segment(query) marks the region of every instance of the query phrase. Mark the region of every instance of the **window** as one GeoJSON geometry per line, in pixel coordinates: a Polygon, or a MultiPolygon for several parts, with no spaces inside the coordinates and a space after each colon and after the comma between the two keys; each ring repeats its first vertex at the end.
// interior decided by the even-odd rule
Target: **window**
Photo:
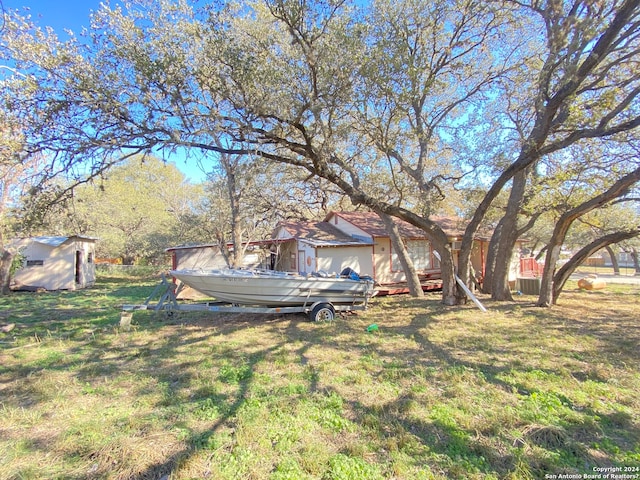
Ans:
{"type": "Polygon", "coordinates": [[[28,267],[38,266],[42,266],[44,265],[44,261],[42,260],[27,260],[26,265],[28,267]]]}
{"type": "Polygon", "coordinates": [[[91,253],[88,253],[87,259],[87,263],[91,264],[91,262],[92,264],[94,260],[93,255],[93,253],[89,252],[91,253]]]}
{"type": "MultiPolygon", "coordinates": [[[[440,267],[438,260],[433,256],[430,243],[424,240],[409,240],[405,242],[409,257],[413,263],[414,267],[417,271],[423,271],[437,269],[440,267]]],[[[397,255],[392,248],[392,271],[402,271],[402,267],[397,255]]]]}

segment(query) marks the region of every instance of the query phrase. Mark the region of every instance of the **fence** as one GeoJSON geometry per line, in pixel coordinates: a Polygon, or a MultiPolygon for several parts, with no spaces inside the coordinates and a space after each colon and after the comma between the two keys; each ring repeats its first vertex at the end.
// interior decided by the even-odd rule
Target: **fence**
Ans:
{"type": "Polygon", "coordinates": [[[533,257],[520,258],[520,277],[538,277],[542,276],[543,270],[544,265],[536,261],[537,260],[533,257]]]}

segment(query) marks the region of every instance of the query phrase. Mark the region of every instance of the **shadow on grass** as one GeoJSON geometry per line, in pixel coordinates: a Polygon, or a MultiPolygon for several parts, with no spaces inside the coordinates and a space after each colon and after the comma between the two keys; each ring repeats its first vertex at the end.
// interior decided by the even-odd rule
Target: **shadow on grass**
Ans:
{"type": "MultiPolygon", "coordinates": [[[[591,473],[594,467],[620,464],[611,458],[619,453],[640,451],[640,428],[629,413],[620,410],[610,413],[612,406],[605,401],[600,408],[582,405],[568,397],[572,389],[608,388],[609,381],[616,385],[615,373],[610,373],[615,366],[626,370],[637,363],[640,328],[635,313],[611,315],[610,307],[626,299],[606,297],[608,305],[601,303],[598,311],[583,316],[567,315],[567,308],[542,309],[530,304],[516,303],[491,305],[491,312],[526,314],[527,322],[509,322],[508,329],[497,332],[489,317],[477,316],[480,325],[447,337],[449,341],[432,341],[430,335],[441,324],[457,320],[449,310],[442,320],[443,309],[436,305],[428,305],[425,312],[412,316],[410,324],[385,327],[385,333],[404,336],[418,343],[420,355],[413,351],[378,351],[379,355],[388,359],[413,357],[413,363],[438,369],[442,372],[457,370],[462,376],[465,372],[512,395],[521,410],[513,425],[522,435],[502,439],[495,445],[476,431],[458,427],[452,419],[433,417],[431,422],[411,420],[404,413],[412,398],[401,398],[384,406],[381,412],[389,423],[399,425],[407,432],[412,432],[437,453],[446,455],[457,465],[466,465],[466,472],[475,471],[505,475],[522,467],[521,462],[526,461],[526,470],[536,477],[561,471],[591,473]],[[571,338],[571,342],[551,342],[545,352],[545,337],[549,335],[571,338]],[[567,358],[571,365],[583,366],[581,370],[568,371],[567,358]],[[554,365],[549,357],[557,357],[561,363],[554,365]],[[518,382],[518,377],[524,377],[527,382],[518,382]]],[[[356,403],[355,408],[366,416],[381,413],[356,403]]],[[[447,472],[449,476],[464,478],[455,468],[447,472]]],[[[615,408],[623,408],[627,400],[615,408]]],[[[637,369],[630,376],[637,378],[637,369]]]]}
{"type": "MultiPolygon", "coordinates": [[[[245,403],[253,382],[255,367],[269,351],[273,351],[273,347],[259,352],[251,354],[247,365],[248,370],[239,380],[237,393],[234,398],[216,398],[216,403],[223,403],[227,405],[222,414],[216,421],[203,432],[191,432],[185,441],[186,447],[174,453],[160,462],[156,462],[137,474],[136,479],[157,479],[169,476],[180,463],[199,451],[205,449],[209,441],[220,429],[234,418],[240,409],[245,403]]],[[[211,398],[210,394],[205,397],[211,398]]]]}
{"type": "MultiPolygon", "coordinates": [[[[182,408],[192,410],[205,400],[212,399],[218,418],[204,431],[187,430],[182,440],[183,448],[135,473],[134,477],[140,479],[157,479],[169,474],[181,463],[197,452],[205,448],[210,438],[234,417],[245,402],[252,387],[255,367],[271,352],[279,348],[278,344],[248,353],[243,348],[221,347],[212,358],[214,363],[230,362],[242,355],[242,368],[237,371],[230,369],[217,375],[224,381],[238,387],[234,394],[220,394],[204,389],[191,395],[186,395],[203,360],[202,355],[194,355],[193,361],[185,360],[184,351],[207,344],[215,336],[229,334],[252,327],[256,323],[246,319],[229,319],[220,314],[213,321],[198,315],[175,316],[162,322],[162,315],[154,315],[149,312],[139,312],[136,330],[162,337],[161,343],[128,342],[129,334],[112,330],[80,342],[72,341],[63,352],[53,351],[43,357],[25,364],[16,363],[0,368],[0,390],[3,396],[3,406],[29,410],[50,401],[55,392],[43,392],[36,386],[38,378],[56,372],[71,372],[81,385],[85,394],[101,394],[101,385],[108,379],[114,379],[131,374],[153,379],[152,384],[133,385],[130,394],[132,399],[158,391],[158,385],[164,385],[164,397],[156,401],[155,410],[180,402],[182,408]]],[[[67,474],[65,478],[103,478],[108,476],[114,465],[99,463],[89,474],[85,473],[76,476],[67,474]]],[[[52,447],[46,442],[31,443],[29,448],[49,452],[52,447]]],[[[76,455],[97,461],[101,452],[84,452],[79,449],[76,455]]],[[[66,335],[74,329],[70,326],[64,330],[67,339],[79,335],[66,335]]],[[[275,318],[268,321],[277,322],[282,320],[275,318]]],[[[71,451],[66,454],[71,457],[75,454],[71,451]]]]}
{"type": "MultiPolygon", "coordinates": [[[[412,450],[414,443],[438,456],[442,475],[452,478],[464,478],[471,472],[504,477],[517,470],[523,460],[532,474],[558,473],[558,468],[567,466],[591,473],[592,467],[611,464],[607,455],[597,459],[590,451],[596,442],[605,453],[634,448],[640,440],[640,432],[633,416],[623,411],[611,413],[595,406],[582,406],[548,385],[548,379],[579,383],[592,382],[607,383],[607,373],[588,368],[592,360],[605,364],[635,361],[633,342],[639,341],[636,323],[632,317],[572,318],[562,309],[539,309],[526,304],[491,305],[492,312],[515,317],[506,330],[496,332],[492,320],[478,317],[475,326],[468,310],[463,309],[466,316],[456,319],[456,310],[443,308],[437,299],[422,301],[401,298],[375,305],[375,317],[364,316],[365,324],[375,320],[382,325],[380,337],[366,336],[359,323],[346,321],[334,330],[304,328],[302,316],[256,318],[237,315],[179,315],[163,320],[151,313],[137,314],[134,334],[120,333],[116,327],[118,313],[90,316],[88,306],[79,320],[56,326],[56,334],[75,340],[68,347],[25,365],[16,362],[0,369],[2,394],[16,399],[16,406],[29,409],[41,401],[21,379],[52,371],[70,372],[89,389],[103,377],[115,378],[136,371],[164,386],[164,397],[154,400],[156,409],[175,403],[190,411],[208,402],[217,408],[214,419],[203,429],[187,428],[181,447],[135,473],[135,478],[156,479],[168,476],[191,457],[208,448],[213,437],[233,423],[255,388],[260,367],[282,348],[289,348],[297,363],[306,369],[305,379],[308,393],[338,394],[335,378],[324,378],[312,351],[318,347],[356,355],[374,354],[383,361],[371,375],[377,384],[392,379],[399,392],[395,398],[374,407],[359,400],[356,390],[346,402],[360,431],[373,432],[379,444],[390,450],[412,450]],[[460,424],[443,405],[464,399],[465,391],[447,392],[447,388],[468,382],[502,391],[517,408],[526,409],[531,402],[550,410],[542,418],[531,418],[515,413],[512,426],[521,436],[501,430],[481,432],[460,424]],[[580,345],[585,369],[567,371],[567,365],[554,365],[546,357],[572,358],[574,345],[555,346],[561,350],[531,354],[537,336],[547,331],[566,336],[580,345]],[[401,382],[413,375],[430,375],[427,381],[443,391],[425,416],[411,414],[422,398],[401,382]],[[207,360],[216,366],[215,375],[236,388],[223,392],[205,388],[191,391],[207,360]],[[254,329],[265,338],[265,344],[219,342],[215,340],[254,329]],[[420,309],[404,322],[394,321],[395,314],[402,309],[420,309]],[[111,329],[95,336],[83,330],[102,326],[111,321],[111,329]],[[467,322],[468,330],[455,330],[453,322],[467,322]],[[518,317],[526,314],[528,321],[518,324],[518,317]],[[532,331],[531,317],[541,331],[532,331]],[[136,338],[135,333],[147,333],[148,337],[136,338]],[[229,369],[219,369],[227,361],[229,369]]],[[[50,320],[25,319],[21,327],[31,332],[50,320]]],[[[141,384],[132,386],[133,397],[158,388],[141,384]]],[[[64,312],[52,298],[42,312],[64,312]]],[[[93,476],[107,476],[109,465],[103,465],[93,476]]],[[[48,449],[45,442],[34,447],[48,449]]]]}
{"type": "MultiPolygon", "coordinates": [[[[176,352],[200,344],[205,344],[214,338],[227,336],[260,326],[265,327],[266,331],[280,335],[280,340],[269,345],[249,351],[246,344],[237,348],[230,344],[219,348],[211,358],[212,363],[218,366],[231,362],[231,367],[218,372],[218,379],[237,386],[234,394],[221,394],[205,387],[189,396],[189,400],[181,400],[181,406],[209,405],[214,408],[218,418],[203,430],[189,432],[184,439],[184,447],[159,461],[136,473],[136,479],[150,479],[167,478],[182,464],[201,451],[210,451],[211,440],[224,428],[232,428],[238,414],[254,392],[256,372],[266,359],[291,341],[302,341],[303,346],[296,351],[304,365],[305,350],[318,343],[305,338],[305,334],[297,327],[300,322],[308,322],[307,317],[292,315],[286,316],[270,316],[256,320],[246,316],[217,314],[212,316],[186,314],[171,317],[164,325],[179,328],[174,332],[164,336],[165,346],[149,350],[141,367],[159,379],[171,385],[167,397],[175,399],[185,399],[179,390],[188,388],[194,378],[181,372],[195,372],[203,359],[197,358],[192,362],[175,363],[176,352]],[[199,333],[187,339],[181,338],[180,326],[199,329],[199,333]]],[[[100,356],[88,360],[86,368],[77,373],[92,379],[96,374],[92,367],[101,363],[100,356]]],[[[107,366],[107,370],[126,370],[126,361],[121,364],[119,360],[113,365],[107,366]]],[[[311,378],[309,390],[313,392],[316,388],[317,379],[311,378]]],[[[155,328],[150,324],[145,324],[142,328],[155,328]]],[[[211,475],[211,470],[202,474],[207,477],[211,475]]]]}

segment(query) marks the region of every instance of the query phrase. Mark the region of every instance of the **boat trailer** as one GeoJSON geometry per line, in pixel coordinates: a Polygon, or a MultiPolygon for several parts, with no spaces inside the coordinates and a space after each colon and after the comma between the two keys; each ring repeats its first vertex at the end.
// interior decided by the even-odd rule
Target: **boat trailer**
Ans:
{"type": "Polygon", "coordinates": [[[168,281],[163,273],[161,282],[153,291],[142,304],[126,304],[122,306],[120,326],[127,328],[130,326],[133,312],[137,310],[152,310],[157,312],[164,311],[170,313],[174,312],[201,311],[224,313],[278,314],[297,313],[306,313],[312,322],[319,322],[334,321],[337,312],[344,313],[367,310],[369,297],[365,297],[363,303],[341,304],[333,304],[329,302],[318,301],[311,304],[304,303],[303,305],[274,307],[270,306],[255,306],[232,304],[221,302],[210,302],[186,304],[178,302],[177,297],[185,284],[176,285],[173,281],[168,281]],[[154,300],[159,294],[159,300],[154,304],[154,300]]]}

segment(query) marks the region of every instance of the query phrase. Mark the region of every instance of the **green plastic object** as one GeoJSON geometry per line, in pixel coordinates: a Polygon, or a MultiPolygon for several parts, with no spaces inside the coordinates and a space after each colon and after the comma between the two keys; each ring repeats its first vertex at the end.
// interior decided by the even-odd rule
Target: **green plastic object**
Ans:
{"type": "Polygon", "coordinates": [[[372,324],[368,326],[366,330],[368,331],[366,332],[371,332],[378,331],[379,329],[377,324],[372,324]]]}

